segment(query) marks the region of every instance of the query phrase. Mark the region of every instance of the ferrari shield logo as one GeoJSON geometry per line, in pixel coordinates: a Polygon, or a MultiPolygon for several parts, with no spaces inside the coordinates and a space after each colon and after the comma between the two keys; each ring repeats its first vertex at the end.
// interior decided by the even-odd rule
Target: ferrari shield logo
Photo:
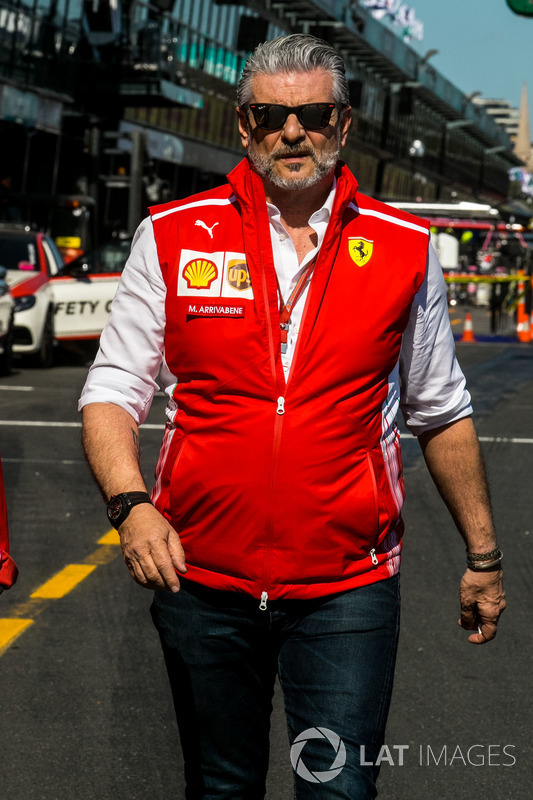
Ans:
{"type": "Polygon", "coordinates": [[[367,264],[372,256],[373,250],[373,241],[360,237],[349,237],[348,245],[349,253],[352,259],[358,267],[362,267],[367,264]]]}

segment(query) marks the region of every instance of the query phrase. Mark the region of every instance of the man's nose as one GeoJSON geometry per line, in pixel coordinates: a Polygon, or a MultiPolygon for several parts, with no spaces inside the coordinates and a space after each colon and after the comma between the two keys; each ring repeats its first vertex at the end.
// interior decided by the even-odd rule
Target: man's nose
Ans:
{"type": "Polygon", "coordinates": [[[298,119],[297,115],[294,112],[288,115],[282,130],[282,136],[287,141],[296,141],[305,137],[305,129],[298,119]]]}

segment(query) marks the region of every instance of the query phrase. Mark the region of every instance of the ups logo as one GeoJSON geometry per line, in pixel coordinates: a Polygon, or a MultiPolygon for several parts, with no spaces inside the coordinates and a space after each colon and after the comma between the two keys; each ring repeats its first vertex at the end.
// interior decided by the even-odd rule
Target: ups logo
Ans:
{"type": "Polygon", "coordinates": [[[232,260],[228,262],[227,269],[227,281],[232,287],[240,291],[243,291],[251,287],[251,281],[247,263],[239,260],[232,260]]]}

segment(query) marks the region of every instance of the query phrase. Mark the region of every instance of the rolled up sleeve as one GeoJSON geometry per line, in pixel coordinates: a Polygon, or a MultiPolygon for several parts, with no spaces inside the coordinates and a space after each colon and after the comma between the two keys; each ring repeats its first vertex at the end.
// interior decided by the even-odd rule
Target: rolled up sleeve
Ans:
{"type": "Polygon", "coordinates": [[[147,416],[154,394],[158,389],[157,379],[163,360],[166,288],[159,264],[151,219],[147,218],[140,225],[134,237],[131,252],[122,274],[118,289],[112,304],[109,318],[101,337],[99,351],[88,375],[79,403],[79,410],[90,403],[101,402],[113,403],[125,409],[140,425],[147,416]]]}
{"type": "Polygon", "coordinates": [[[414,300],[409,322],[403,337],[400,358],[400,406],[408,429],[417,437],[424,432],[458,420],[472,414],[471,397],[466,388],[465,378],[456,358],[454,338],[450,326],[445,284],[441,267],[433,247],[430,245],[425,279],[414,300]]]}

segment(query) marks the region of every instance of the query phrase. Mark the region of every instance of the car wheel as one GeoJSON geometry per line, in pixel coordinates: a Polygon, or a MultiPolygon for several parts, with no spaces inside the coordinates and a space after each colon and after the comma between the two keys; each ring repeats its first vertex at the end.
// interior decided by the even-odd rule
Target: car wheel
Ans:
{"type": "Polygon", "coordinates": [[[14,317],[12,315],[7,333],[4,338],[4,349],[0,356],[0,375],[5,376],[10,374],[12,369],[13,357],[14,326],[14,317]]]}
{"type": "Polygon", "coordinates": [[[50,310],[47,315],[41,341],[40,347],[34,358],[36,366],[43,368],[48,368],[52,366],[54,357],[54,328],[52,311],[50,310]]]}

